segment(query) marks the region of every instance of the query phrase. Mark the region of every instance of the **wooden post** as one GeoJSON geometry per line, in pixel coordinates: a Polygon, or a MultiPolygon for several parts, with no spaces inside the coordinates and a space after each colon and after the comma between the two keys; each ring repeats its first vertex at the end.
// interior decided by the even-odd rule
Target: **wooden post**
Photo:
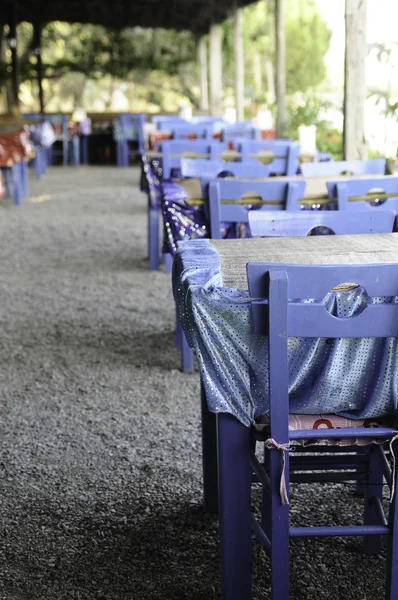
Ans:
{"type": "Polygon", "coordinates": [[[345,83],[344,106],[344,156],[345,160],[367,159],[367,149],[365,137],[364,114],[364,108],[366,97],[365,63],[367,54],[366,27],[367,5],[366,0],[346,0],[345,9],[346,36],[345,41],[345,83]]]}
{"type": "Polygon", "coordinates": [[[205,36],[201,36],[198,42],[197,51],[197,57],[199,68],[200,97],[200,110],[206,112],[209,110],[209,103],[208,80],[207,57],[207,49],[205,36]]]}
{"type": "Polygon", "coordinates": [[[276,105],[276,138],[283,137],[285,125],[285,107],[286,85],[286,53],[285,42],[284,19],[284,0],[275,0],[275,83],[276,105]]]}
{"type": "Polygon", "coordinates": [[[9,28],[9,34],[8,39],[11,52],[11,62],[12,76],[11,81],[12,85],[11,112],[15,115],[19,115],[19,78],[18,67],[17,44],[17,19],[15,3],[11,12],[11,16],[9,28]]]}
{"type": "Polygon", "coordinates": [[[37,79],[38,83],[39,95],[40,113],[43,114],[44,112],[44,101],[42,81],[43,77],[42,61],[41,52],[41,25],[38,23],[34,23],[34,35],[35,53],[37,61],[37,79]]]}
{"type": "Polygon", "coordinates": [[[243,20],[242,9],[235,7],[234,20],[234,45],[235,67],[235,95],[236,115],[237,121],[244,121],[244,56],[243,39],[242,22],[243,20]]]}
{"type": "Polygon", "coordinates": [[[221,26],[214,24],[210,27],[209,46],[210,86],[210,108],[212,116],[221,116],[222,112],[222,59],[221,36],[221,26]]]}

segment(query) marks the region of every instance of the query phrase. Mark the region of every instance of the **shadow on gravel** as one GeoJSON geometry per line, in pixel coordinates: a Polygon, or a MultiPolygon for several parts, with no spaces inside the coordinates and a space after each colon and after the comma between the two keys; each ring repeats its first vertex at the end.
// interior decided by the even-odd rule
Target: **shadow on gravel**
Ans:
{"type": "MultiPolygon", "coordinates": [[[[215,518],[204,514],[200,507],[193,505],[181,505],[176,508],[158,507],[150,508],[135,504],[127,504],[112,512],[105,502],[90,507],[90,514],[74,518],[70,510],[68,522],[57,519],[53,520],[54,538],[37,544],[39,540],[31,539],[31,547],[35,549],[35,557],[23,564],[15,565],[19,576],[24,572],[24,586],[17,588],[23,598],[34,600],[52,599],[67,600],[211,600],[217,598],[218,574],[217,523],[215,518]]],[[[11,580],[4,590],[9,594],[3,598],[18,598],[12,594],[15,589],[11,580]]],[[[170,501],[179,502],[177,496],[170,501]]]]}

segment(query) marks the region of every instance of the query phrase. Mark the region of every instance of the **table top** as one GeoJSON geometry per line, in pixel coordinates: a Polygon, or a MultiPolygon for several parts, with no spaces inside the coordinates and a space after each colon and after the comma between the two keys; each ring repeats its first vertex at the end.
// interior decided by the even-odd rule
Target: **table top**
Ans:
{"type": "Polygon", "coordinates": [[[348,264],[387,263],[398,262],[398,233],[387,233],[385,234],[371,234],[341,235],[271,238],[253,238],[230,240],[210,240],[211,245],[217,252],[220,258],[223,286],[247,291],[247,283],[246,266],[248,262],[270,262],[292,264],[348,264]]]}

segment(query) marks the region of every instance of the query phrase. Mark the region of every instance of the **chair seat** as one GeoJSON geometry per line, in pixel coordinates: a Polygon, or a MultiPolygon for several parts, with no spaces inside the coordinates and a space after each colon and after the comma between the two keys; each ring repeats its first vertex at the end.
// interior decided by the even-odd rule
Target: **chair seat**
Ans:
{"type": "MultiPolygon", "coordinates": [[[[386,427],[394,427],[394,418],[358,419],[351,419],[334,414],[289,414],[288,425],[290,431],[306,430],[371,428],[386,427]]],[[[301,440],[299,445],[308,446],[316,444],[340,446],[364,446],[373,443],[383,443],[386,441],[379,438],[356,438],[353,431],[353,438],[335,439],[322,439],[320,430],[320,436],[319,440],[301,440]]],[[[257,419],[254,425],[256,432],[265,437],[269,437],[270,429],[270,421],[268,413],[257,419]]]]}

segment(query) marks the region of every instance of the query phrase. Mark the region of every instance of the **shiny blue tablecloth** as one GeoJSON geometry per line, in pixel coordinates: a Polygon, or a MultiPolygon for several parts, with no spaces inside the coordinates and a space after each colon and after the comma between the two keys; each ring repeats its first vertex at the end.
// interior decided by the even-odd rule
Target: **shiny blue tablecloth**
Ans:
{"type": "MultiPolygon", "coordinates": [[[[254,419],[266,413],[268,409],[268,359],[266,338],[252,334],[251,315],[251,300],[247,292],[223,287],[220,258],[209,239],[180,242],[173,268],[173,290],[180,320],[189,342],[195,350],[210,411],[230,413],[246,425],[253,423],[254,419]]],[[[328,339],[289,338],[289,388],[291,413],[334,413],[353,418],[371,418],[395,414],[398,406],[398,356],[396,339],[328,339]]],[[[331,314],[348,316],[355,315],[369,302],[394,301],[398,299],[370,298],[359,288],[343,293],[329,293],[323,300],[331,314]]]]}

